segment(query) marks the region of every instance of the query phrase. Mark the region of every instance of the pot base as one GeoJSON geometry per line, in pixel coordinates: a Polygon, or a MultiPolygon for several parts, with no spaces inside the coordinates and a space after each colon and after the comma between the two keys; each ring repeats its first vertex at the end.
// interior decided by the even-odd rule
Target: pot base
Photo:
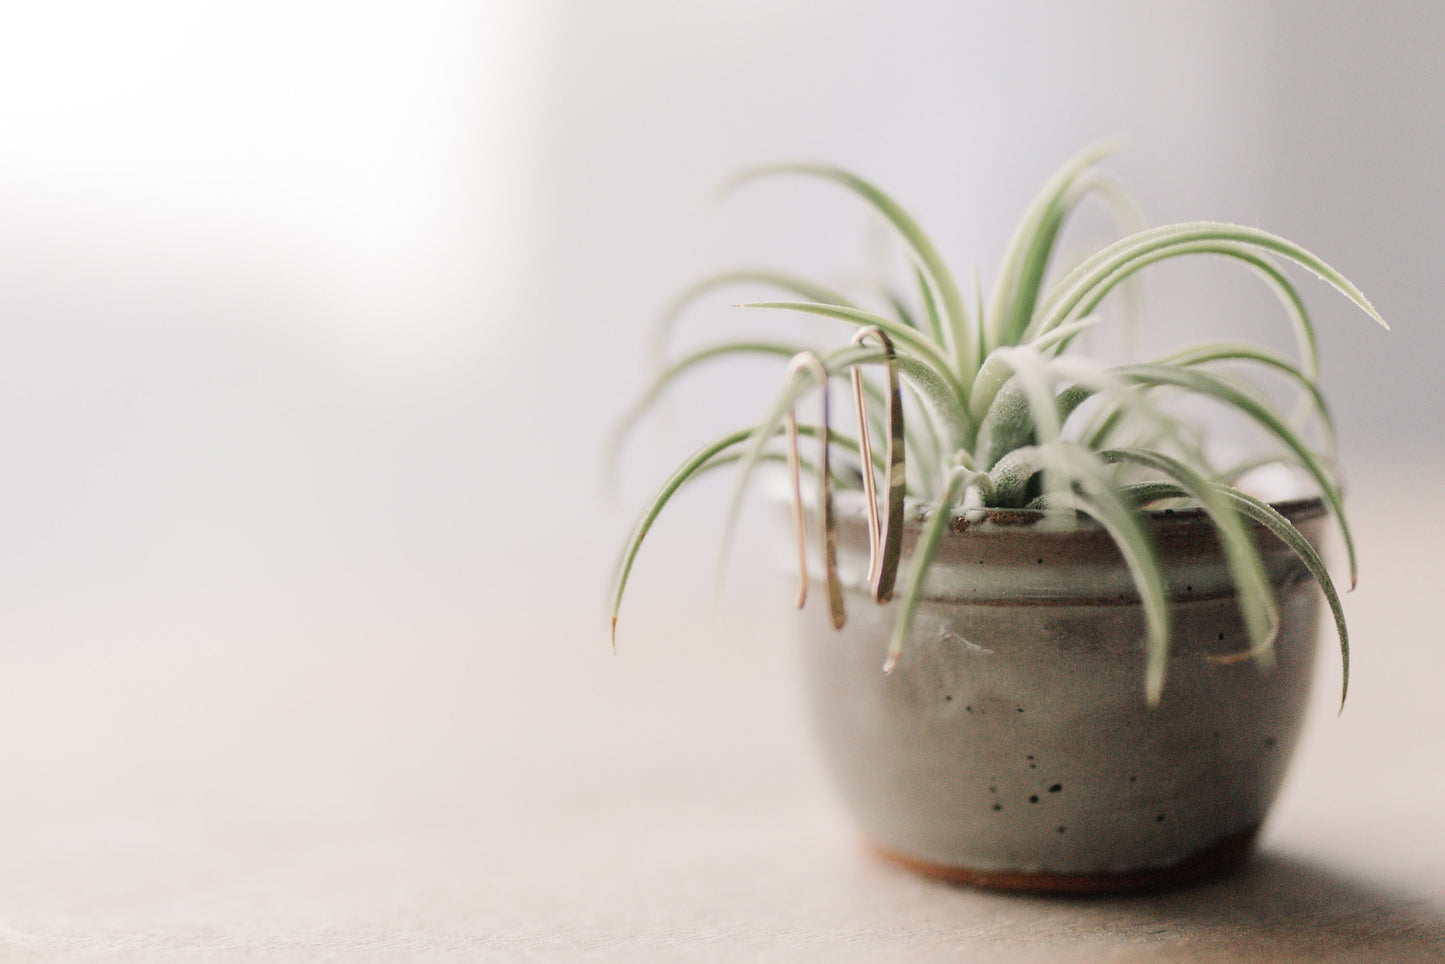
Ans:
{"type": "Polygon", "coordinates": [[[885,860],[927,877],[991,889],[1043,894],[1099,895],[1164,890],[1201,882],[1225,875],[1238,867],[1250,854],[1259,831],[1258,824],[1188,857],[1171,867],[1135,871],[1077,874],[1042,872],[990,871],[934,863],[898,854],[876,844],[871,845],[873,851],[885,860]]]}

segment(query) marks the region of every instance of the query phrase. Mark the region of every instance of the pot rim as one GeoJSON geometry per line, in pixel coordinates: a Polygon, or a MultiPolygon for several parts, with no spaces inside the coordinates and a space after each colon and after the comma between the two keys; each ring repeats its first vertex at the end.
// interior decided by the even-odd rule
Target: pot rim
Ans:
{"type": "MultiPolygon", "coordinates": [[[[1038,532],[1066,535],[1077,529],[1103,529],[1098,521],[1080,511],[1015,509],[982,509],[980,518],[972,518],[968,512],[957,514],[950,522],[950,531],[955,533],[974,532],[996,533],[1022,527],[1044,526],[1038,532]],[[1050,523],[1062,523],[1056,527],[1050,523]]],[[[1142,509],[1140,514],[1152,528],[1165,528],[1203,525],[1214,528],[1208,513],[1203,506],[1187,506],[1182,508],[1142,509]]],[[[1327,514],[1323,498],[1315,495],[1268,502],[1272,507],[1292,523],[1300,522],[1327,514]]],[[[905,527],[921,529],[927,518],[915,516],[905,520],[905,527]]],[[[1251,523],[1253,528],[1264,528],[1257,523],[1251,523]]]]}
{"type": "MultiPolygon", "coordinates": [[[[1038,579],[1052,578],[1058,566],[1100,566],[1112,568],[1126,566],[1123,556],[1109,529],[1082,513],[1020,509],[989,509],[957,514],[938,546],[935,564],[942,567],[1004,566],[1031,585],[1038,579]]],[[[1211,567],[1224,561],[1214,523],[1202,506],[1144,511],[1146,529],[1161,563],[1177,571],[1180,566],[1211,567]]],[[[868,552],[867,517],[861,493],[849,493],[839,501],[836,517],[839,557],[868,552]]],[[[1309,494],[1270,503],[1310,541],[1320,548],[1327,511],[1322,497],[1309,494]]],[[[1261,523],[1244,519],[1264,560],[1293,566],[1294,555],[1287,545],[1261,523]]],[[[914,507],[904,525],[902,551],[909,558],[923,535],[923,521],[914,507]]],[[[813,533],[818,520],[815,509],[808,507],[809,545],[814,546],[813,533]]],[[[1040,586],[1006,595],[1029,595],[1047,588],[1040,586]]],[[[1202,575],[1191,581],[1206,581],[1202,575]]]]}
{"type": "MultiPolygon", "coordinates": [[[[1104,526],[1081,511],[1027,509],[1023,508],[981,508],[955,512],[949,524],[949,534],[992,537],[1006,537],[1011,534],[1065,538],[1092,531],[1104,531],[1104,526]]],[[[1196,505],[1177,508],[1146,508],[1139,511],[1150,527],[1156,530],[1202,526],[1214,528],[1206,508],[1196,505]]],[[[1293,524],[1297,524],[1327,515],[1328,511],[1322,496],[1314,494],[1265,501],[1293,524]]],[[[838,524],[851,526],[861,524],[867,515],[862,492],[847,491],[835,494],[838,524]]],[[[930,517],[929,507],[911,501],[905,508],[904,529],[912,534],[920,534],[930,517]]],[[[1252,528],[1263,529],[1261,524],[1245,519],[1252,528]]],[[[807,505],[809,516],[815,512],[815,505],[807,505]]]]}

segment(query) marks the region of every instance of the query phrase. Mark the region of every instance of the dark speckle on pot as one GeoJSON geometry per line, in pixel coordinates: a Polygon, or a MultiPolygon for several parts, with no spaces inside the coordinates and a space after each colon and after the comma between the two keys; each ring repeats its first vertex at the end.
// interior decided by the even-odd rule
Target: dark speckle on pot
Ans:
{"type": "Polygon", "coordinates": [[[1156,815],[1156,822],[1161,823],[1165,822],[1166,818],[1165,814],[1161,813],[1156,815]]]}
{"type": "Polygon", "coordinates": [[[1050,793],[1059,793],[1062,789],[1062,785],[1058,783],[1055,783],[1048,788],[1050,793]]]}
{"type": "Polygon", "coordinates": [[[1057,833],[1062,834],[1066,832],[1066,828],[1063,826],[1059,826],[1055,829],[1057,833]]]}
{"type": "Polygon", "coordinates": [[[997,802],[992,805],[992,809],[995,811],[1001,811],[1003,808],[1002,804],[997,802]]]}
{"type": "Polygon", "coordinates": [[[945,694],[945,701],[947,702],[951,702],[953,698],[951,694],[947,694],[946,696],[945,694]]]}
{"type": "Polygon", "coordinates": [[[1039,802],[1040,798],[1036,793],[1028,798],[1031,804],[1036,804],[1039,802]]]}
{"type": "Polygon", "coordinates": [[[1265,747],[1269,748],[1273,748],[1276,744],[1276,738],[1272,736],[1265,738],[1264,743],[1265,747]]]}

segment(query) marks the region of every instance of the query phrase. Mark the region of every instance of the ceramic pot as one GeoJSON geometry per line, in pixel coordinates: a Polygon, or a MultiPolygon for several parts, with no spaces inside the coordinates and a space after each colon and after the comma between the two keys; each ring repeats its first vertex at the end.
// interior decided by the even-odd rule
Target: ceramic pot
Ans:
{"type": "MultiPolygon", "coordinates": [[[[859,514],[839,514],[839,568],[846,588],[847,626],[833,630],[822,585],[813,585],[799,624],[813,715],[827,763],[866,837],[881,854],[926,874],[998,887],[1044,891],[1113,891],[1172,885],[1225,871],[1244,858],[1277,793],[1303,720],[1316,644],[1320,592],[1289,549],[1261,528],[1255,533],[1282,615],[1272,669],[1251,658],[1234,588],[1208,518],[1198,511],[1151,513],[1151,528],[1168,577],[1173,623],[1172,649],[1162,701],[1151,708],[1146,696],[1143,609],[1123,561],[1105,530],[1086,520],[1062,526],[1028,512],[995,512],[975,524],[956,520],[926,578],[923,597],[901,659],[891,675],[881,671],[898,603],[880,607],[866,594],[867,530],[859,514]]],[[[1275,504],[1314,543],[1325,513],[1318,499],[1275,504]]],[[[915,525],[905,535],[903,574],[920,531],[915,525]]]]}

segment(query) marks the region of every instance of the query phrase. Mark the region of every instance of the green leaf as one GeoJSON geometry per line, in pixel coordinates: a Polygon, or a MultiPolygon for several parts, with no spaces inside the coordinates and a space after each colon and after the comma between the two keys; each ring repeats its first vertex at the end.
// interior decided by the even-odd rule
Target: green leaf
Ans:
{"type": "MultiPolygon", "coordinates": [[[[615,477],[617,461],[623,444],[642,416],[646,414],[669,386],[696,367],[715,360],[740,355],[758,355],[786,360],[809,348],[797,343],[737,341],[715,345],[700,349],[669,365],[660,372],[643,396],[630,408],[613,428],[604,447],[604,476],[610,478],[615,477]]],[[[871,383],[865,382],[865,392],[876,405],[881,406],[887,401],[881,390],[871,383]]],[[[923,441],[916,432],[907,434],[908,445],[913,445],[923,441]]],[[[925,421],[923,428],[929,427],[925,421]]]]}
{"type": "Polygon", "coordinates": [[[833,289],[792,273],[763,267],[745,267],[714,273],[698,280],[677,294],[661,313],[653,329],[651,340],[651,356],[659,360],[664,356],[666,342],[671,331],[686,310],[704,296],[716,290],[742,285],[758,285],[782,291],[810,301],[840,305],[851,305],[851,299],[833,289]]]}
{"type": "Polygon", "coordinates": [[[1212,241],[1202,241],[1164,248],[1130,261],[1098,284],[1090,295],[1074,311],[1079,314],[1091,314],[1113,288],[1142,269],[1161,260],[1195,254],[1214,255],[1243,262],[1270,287],[1285,310],[1293,329],[1304,372],[1312,381],[1318,377],[1318,352],[1315,331],[1304,303],[1292,281],[1268,255],[1241,244],[1212,241]]]}
{"type": "Polygon", "coordinates": [[[1219,222],[1194,222],[1159,227],[1140,232],[1115,242],[1088,259],[1056,285],[1026,331],[1026,337],[1036,337],[1070,318],[1074,313],[1087,314],[1092,310],[1091,296],[1102,292],[1126,275],[1131,264],[1160,260],[1155,255],[1164,252],[1164,256],[1193,253],[1198,243],[1228,242],[1274,252],[1306,268],[1334,287],[1386,329],[1387,324],[1361,292],[1341,274],[1318,257],[1284,238],[1250,227],[1219,222]]]}
{"type": "Polygon", "coordinates": [[[1280,513],[1262,501],[1237,490],[1225,488],[1228,497],[1234,500],[1241,511],[1266,527],[1287,545],[1305,565],[1324,593],[1335,621],[1342,657],[1342,678],[1341,711],[1347,698],[1350,663],[1348,632],[1339,595],[1319,554],[1304,536],[1280,513]]]}
{"type": "Polygon", "coordinates": [[[1079,508],[1104,526],[1123,556],[1139,593],[1146,623],[1146,696],[1150,705],[1157,705],[1161,698],[1167,670],[1171,622],[1167,601],[1167,588],[1150,538],[1136,514],[1121,498],[1099,460],[1083,450],[1065,443],[1059,446],[1071,454],[1073,475],[1085,488],[1078,498],[1079,508]]]}
{"type": "Polygon", "coordinates": [[[604,446],[604,477],[610,479],[615,477],[619,457],[625,441],[641,419],[676,380],[697,367],[713,360],[740,355],[761,355],[787,359],[806,348],[796,343],[737,341],[707,347],[694,352],[663,368],[640,398],[628,409],[613,427],[604,446]]]}
{"type": "Polygon", "coordinates": [[[924,315],[928,322],[933,339],[938,346],[946,346],[948,342],[945,325],[939,313],[937,302],[934,296],[932,287],[923,271],[915,265],[914,274],[924,308],[924,315]]]}
{"type": "Polygon", "coordinates": [[[1121,190],[1114,189],[1112,182],[1099,171],[1087,171],[1071,186],[1069,192],[1062,200],[1057,222],[1047,225],[1046,229],[1049,233],[1039,237],[1039,250],[1031,253],[1020,282],[1018,300],[1009,319],[1008,327],[1003,337],[1004,341],[1020,342],[1036,308],[1048,270],[1053,258],[1058,235],[1068,214],[1090,193],[1097,192],[1113,200],[1122,199],[1125,204],[1132,205],[1132,200],[1121,190]]]}
{"type": "Polygon", "coordinates": [[[929,362],[941,376],[956,386],[948,361],[935,344],[917,331],[887,316],[848,306],[819,304],[804,302],[752,302],[737,305],[742,308],[755,309],[782,310],[814,315],[840,321],[853,327],[878,327],[893,339],[896,344],[913,352],[929,362]]]}
{"type": "Polygon", "coordinates": [[[943,534],[948,530],[953,508],[974,474],[967,469],[955,468],[950,473],[940,497],[933,503],[928,520],[920,537],[915,545],[909,569],[909,576],[903,591],[883,668],[885,673],[891,673],[896,666],[911,628],[927,572],[936,556],[943,534]]]}
{"type": "Polygon", "coordinates": [[[1321,494],[1335,519],[1346,547],[1352,586],[1357,582],[1358,565],[1353,539],[1346,519],[1341,492],[1324,463],[1291,426],[1269,406],[1261,404],[1225,380],[1205,371],[1145,365],[1118,368],[1119,373],[1144,384],[1172,385],[1219,401],[1234,408],[1257,423],[1292,451],[1320,488],[1321,494]]]}
{"type": "MultiPolygon", "coordinates": [[[[777,434],[786,415],[797,403],[803,393],[813,386],[827,392],[827,385],[815,385],[813,377],[802,377],[802,372],[787,380],[763,418],[750,433],[739,467],[738,478],[726,512],[719,561],[717,582],[721,585],[746,490],[763,450],[768,441],[777,434]]],[[[829,378],[848,372],[856,365],[881,362],[884,357],[883,349],[876,347],[850,346],[825,355],[821,358],[829,378]]]]}
{"type": "Polygon", "coordinates": [[[674,495],[714,457],[747,440],[752,432],[746,429],[733,432],[701,447],[680,465],[668,478],[647,506],[628,539],[615,571],[611,619],[611,638],[614,653],[616,649],[616,626],[626,587],[634,562],[644,540],[658,516],[674,495]]]}
{"type": "Polygon", "coordinates": [[[1146,622],[1146,694],[1150,705],[1157,705],[1161,696],[1167,670],[1170,624],[1166,584],[1150,537],[1137,513],[1123,498],[1106,464],[1094,453],[1068,441],[1057,441],[1044,446],[1026,447],[1011,452],[990,474],[997,489],[1016,485],[1016,479],[1037,471],[1050,462],[1060,465],[1079,489],[1073,497],[1074,506],[1100,523],[1108,533],[1123,556],[1141,600],[1146,622]]]}
{"type": "Polygon", "coordinates": [[[911,456],[908,462],[910,475],[909,490],[924,499],[931,498],[936,492],[941,476],[943,457],[940,444],[941,434],[934,421],[935,414],[913,382],[905,381],[904,386],[907,407],[912,410],[905,417],[905,435],[911,456]]]}
{"type": "Polygon", "coordinates": [[[912,308],[900,293],[891,289],[884,289],[883,296],[899,321],[916,331],[919,327],[912,308]]]}
{"type": "Polygon", "coordinates": [[[1161,356],[1152,363],[1158,365],[1188,367],[1224,361],[1244,361],[1258,363],[1281,373],[1307,396],[1312,410],[1318,414],[1323,437],[1322,448],[1327,456],[1333,455],[1336,445],[1336,429],[1328,404],[1314,379],[1284,357],[1267,349],[1245,343],[1225,342],[1215,342],[1195,345],[1161,356]]]}
{"type": "MultiPolygon", "coordinates": [[[[1054,399],[1060,423],[1071,416],[1086,399],[1101,395],[1101,415],[1105,421],[1104,429],[1093,434],[1084,433],[1085,447],[1095,449],[1102,447],[1098,442],[1113,423],[1110,412],[1127,412],[1137,419],[1146,419],[1161,439],[1169,441],[1198,461],[1203,462],[1196,431],[1155,404],[1135,386],[1089,359],[1076,356],[1059,356],[1045,360],[1044,369],[1051,383],[1066,385],[1054,399]]],[[[998,394],[979,430],[977,449],[980,467],[991,467],[1011,450],[1035,442],[1031,407],[1018,384],[1008,383],[998,394]]],[[[983,381],[992,365],[1005,369],[1002,362],[991,359],[975,387],[983,381]]]]}
{"type": "Polygon", "coordinates": [[[1076,189],[1080,177],[1102,159],[1118,150],[1118,139],[1109,139],[1092,144],[1070,158],[1044,185],[1028,206],[1006,250],[985,317],[987,333],[986,343],[990,349],[1004,343],[1017,341],[1007,334],[1015,329],[1015,319],[1022,315],[1026,323],[1031,310],[1028,306],[1036,297],[1063,222],[1085,193],[1076,189]]]}
{"type": "Polygon", "coordinates": [[[1215,485],[1184,463],[1158,452],[1133,449],[1116,449],[1098,453],[1104,463],[1123,462],[1147,468],[1169,477],[1200,503],[1212,520],[1236,586],[1241,611],[1256,658],[1272,664],[1272,649],[1279,623],[1279,615],[1273,592],[1253,540],[1234,505],[1215,485]]]}
{"type": "MultiPolygon", "coordinates": [[[[1007,363],[1006,351],[1014,350],[1006,346],[992,352],[985,358],[972,387],[969,402],[969,412],[976,422],[982,421],[992,405],[997,394],[1014,373],[1013,366],[1007,363]]],[[[1102,315],[1096,314],[1068,322],[1030,342],[1026,345],[1017,347],[1029,349],[1040,354],[1046,354],[1076,334],[1094,326],[1102,320],[1102,315]]]]}
{"type": "Polygon", "coordinates": [[[1042,457],[1034,445],[1014,447],[988,469],[988,475],[995,494],[988,505],[998,508],[1020,508],[1026,503],[1029,482],[1043,467],[1042,457]]]}
{"type": "MultiPolygon", "coordinates": [[[[1305,566],[1324,594],[1335,622],[1342,657],[1342,678],[1341,711],[1344,706],[1348,691],[1350,660],[1349,637],[1340,596],[1319,553],[1304,535],[1284,516],[1265,502],[1231,487],[1215,484],[1223,496],[1233,501],[1238,511],[1266,528],[1289,547],[1305,566]]],[[[1138,486],[1131,486],[1127,494],[1142,505],[1165,498],[1183,497],[1189,494],[1178,486],[1170,483],[1145,483],[1138,486]]]]}
{"type": "Polygon", "coordinates": [[[1166,448],[1172,445],[1192,464],[1205,468],[1210,465],[1203,448],[1203,431],[1198,426],[1170,414],[1164,406],[1154,404],[1153,395],[1170,389],[1150,386],[1142,390],[1132,387],[1132,396],[1115,393],[1105,395],[1090,424],[1079,431],[1077,438],[1079,443],[1092,450],[1116,447],[1166,448]],[[1120,437],[1125,428],[1133,429],[1133,435],[1120,437]]]}
{"type": "MultiPolygon", "coordinates": [[[[996,348],[990,355],[990,362],[996,361],[1013,372],[1013,376],[996,398],[981,426],[977,450],[982,468],[991,468],[1004,453],[1030,443],[1040,446],[1040,451],[1051,453],[1048,443],[1058,440],[1061,433],[1061,421],[1049,371],[1042,357],[1029,347],[1005,347],[996,348]]],[[[1067,491],[1066,477],[1057,465],[1045,464],[1044,469],[1044,487],[1051,495],[1067,491]]]]}
{"type": "Polygon", "coordinates": [[[965,408],[963,390],[938,349],[918,333],[884,316],[848,307],[789,302],[749,303],[742,307],[794,311],[836,319],[855,327],[879,327],[893,339],[898,349],[898,363],[903,374],[909,377],[945,417],[946,425],[966,428],[972,425],[965,408]]]}
{"type": "Polygon", "coordinates": [[[820,178],[840,185],[863,200],[896,230],[912,258],[939,296],[946,336],[941,344],[953,346],[957,358],[958,377],[968,380],[977,366],[977,359],[973,357],[973,339],[968,336],[971,326],[959,287],[933,242],[914,219],[894,199],[866,180],[839,167],[817,161],[798,161],[764,165],[742,171],[727,182],[723,189],[729,190],[758,178],[783,174],[797,174],[820,178]]]}
{"type": "MultiPolygon", "coordinates": [[[[754,435],[754,429],[748,428],[731,432],[699,448],[672,473],[649,502],[634,527],[614,568],[611,616],[611,635],[614,652],[616,648],[616,625],[629,578],[642,544],[662,510],[682,488],[703,474],[725,465],[741,461],[743,453],[728,451],[742,445],[754,435]]],[[[857,440],[830,430],[831,444],[857,451],[857,440]]],[[[800,435],[817,438],[820,434],[818,426],[800,424],[798,428],[800,435]]],[[[887,467],[880,455],[874,461],[881,471],[887,467]]],[[[756,461],[773,458],[767,453],[757,453],[756,461]]]]}
{"type": "Polygon", "coordinates": [[[1095,313],[1064,323],[1026,344],[1038,352],[1045,353],[1060,350],[1073,338],[1079,334],[1092,328],[1103,320],[1103,315],[1095,313]]]}

